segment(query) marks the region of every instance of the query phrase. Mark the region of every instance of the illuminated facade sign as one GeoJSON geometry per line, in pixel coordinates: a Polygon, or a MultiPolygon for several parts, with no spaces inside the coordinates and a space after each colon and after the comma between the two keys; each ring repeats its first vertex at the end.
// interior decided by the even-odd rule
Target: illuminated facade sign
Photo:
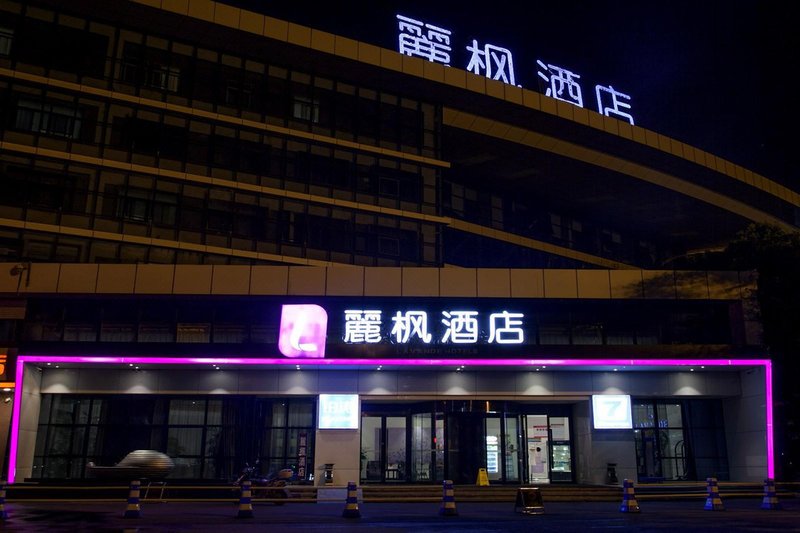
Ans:
{"type": "Polygon", "coordinates": [[[397,15],[398,25],[400,33],[398,41],[400,53],[423,58],[433,62],[449,65],[451,48],[450,43],[451,31],[400,15],[397,15]]]}
{"type": "Polygon", "coordinates": [[[327,332],[327,313],[321,306],[310,304],[303,305],[282,305],[278,345],[279,351],[285,356],[295,358],[324,358],[327,332]]]}
{"type": "Polygon", "coordinates": [[[631,400],[629,395],[592,395],[593,423],[595,429],[632,429],[632,423],[631,400]]]}
{"type": "MultiPolygon", "coordinates": [[[[450,67],[452,31],[398,14],[398,49],[401,54],[418,57],[450,67]]],[[[512,53],[509,49],[491,44],[479,45],[477,38],[472,40],[472,44],[465,47],[470,56],[465,70],[516,86],[512,53]]],[[[537,75],[546,83],[545,95],[584,108],[583,92],[580,82],[581,76],[565,68],[537,60],[538,70],[537,75]]],[[[611,87],[597,84],[595,88],[598,114],[625,120],[634,125],[634,119],[630,112],[630,96],[611,87]]]]}
{"type": "Polygon", "coordinates": [[[523,325],[524,314],[505,311],[490,313],[482,318],[479,312],[474,310],[446,310],[441,312],[438,324],[429,319],[429,311],[417,310],[397,311],[391,317],[391,330],[388,323],[384,325],[382,310],[346,309],[344,313],[344,327],[343,342],[351,344],[376,344],[387,340],[395,344],[421,343],[426,344],[479,344],[484,337],[487,344],[523,344],[525,340],[523,325]]]}
{"type": "Polygon", "coordinates": [[[358,424],[360,416],[359,398],[357,394],[320,394],[318,405],[318,429],[358,429],[358,424]]]}

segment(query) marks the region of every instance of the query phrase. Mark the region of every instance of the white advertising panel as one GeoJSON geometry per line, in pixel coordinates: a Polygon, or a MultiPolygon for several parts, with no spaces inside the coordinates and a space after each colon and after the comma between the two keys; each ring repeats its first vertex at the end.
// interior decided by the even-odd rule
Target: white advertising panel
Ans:
{"type": "Polygon", "coordinates": [[[358,394],[320,394],[318,405],[318,429],[358,429],[358,425],[360,416],[359,399],[358,394]]]}
{"type": "Polygon", "coordinates": [[[632,424],[631,401],[629,395],[592,395],[593,419],[593,425],[595,429],[632,429],[632,424]]]}

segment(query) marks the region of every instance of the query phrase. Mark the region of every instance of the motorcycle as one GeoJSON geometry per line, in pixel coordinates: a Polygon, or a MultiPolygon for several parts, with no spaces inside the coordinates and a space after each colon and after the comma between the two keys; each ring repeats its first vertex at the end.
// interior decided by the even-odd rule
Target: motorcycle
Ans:
{"type": "Polygon", "coordinates": [[[273,475],[263,476],[260,474],[259,467],[260,460],[257,460],[253,466],[246,463],[239,476],[233,483],[236,490],[240,492],[244,481],[251,481],[251,497],[254,499],[269,499],[276,505],[282,505],[286,502],[280,501],[289,498],[289,491],[287,486],[294,478],[294,473],[292,469],[283,469],[273,475]]]}

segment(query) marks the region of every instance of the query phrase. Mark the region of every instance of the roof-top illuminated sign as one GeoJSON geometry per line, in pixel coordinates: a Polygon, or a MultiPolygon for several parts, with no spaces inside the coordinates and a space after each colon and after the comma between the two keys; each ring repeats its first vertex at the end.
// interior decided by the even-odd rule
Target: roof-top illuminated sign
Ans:
{"type": "Polygon", "coordinates": [[[480,343],[493,344],[523,344],[525,340],[523,325],[524,314],[504,310],[483,316],[477,310],[463,309],[441,311],[438,324],[428,319],[429,311],[419,310],[398,310],[391,317],[392,329],[384,325],[382,310],[348,309],[344,311],[345,317],[343,341],[350,344],[361,344],[380,343],[386,341],[396,344],[418,343],[423,344],[439,344],[472,345],[480,343]]]}
{"type": "MultiPolygon", "coordinates": [[[[403,54],[450,66],[452,48],[451,43],[452,32],[441,27],[398,14],[398,51],[403,54]]],[[[487,43],[480,45],[477,39],[472,39],[472,43],[466,46],[470,58],[466,68],[470,72],[516,86],[512,53],[506,48],[487,43]]],[[[547,85],[545,95],[571,104],[583,108],[584,104],[583,90],[580,81],[581,76],[565,68],[537,60],[538,69],[537,74],[547,85]]],[[[598,113],[627,121],[633,126],[634,120],[631,114],[630,96],[611,87],[597,84],[594,89],[598,113]]]]}

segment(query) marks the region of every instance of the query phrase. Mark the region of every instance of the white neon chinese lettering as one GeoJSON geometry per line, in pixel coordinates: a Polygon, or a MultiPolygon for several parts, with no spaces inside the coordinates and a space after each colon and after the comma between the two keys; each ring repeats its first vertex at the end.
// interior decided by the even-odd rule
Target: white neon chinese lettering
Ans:
{"type": "Polygon", "coordinates": [[[472,54],[466,70],[479,75],[483,73],[488,78],[502,81],[505,83],[514,85],[515,83],[512,54],[508,49],[495,46],[490,44],[486,44],[483,49],[479,48],[477,40],[473,39],[471,46],[465,47],[472,54]]]}
{"type": "Polygon", "coordinates": [[[606,87],[597,85],[596,90],[598,109],[599,113],[606,116],[613,114],[617,116],[628,120],[631,125],[635,125],[632,115],[621,110],[620,108],[631,110],[630,104],[619,100],[622,99],[630,101],[631,97],[616,90],[611,86],[606,87]],[[611,106],[604,106],[602,96],[604,93],[610,96],[611,106]]]}
{"type": "Polygon", "coordinates": [[[498,344],[520,344],[524,342],[524,333],[521,327],[524,314],[520,313],[510,313],[506,311],[498,313],[494,313],[490,315],[490,334],[488,342],[491,343],[495,342],[498,344]]]}
{"type": "Polygon", "coordinates": [[[580,76],[566,69],[537,60],[537,64],[545,71],[540,70],[537,75],[544,80],[550,85],[546,92],[546,96],[570,103],[579,107],[583,107],[582,93],[581,88],[577,81],[580,76]],[[564,93],[566,88],[566,96],[564,93]]]}
{"type": "Polygon", "coordinates": [[[407,343],[411,336],[416,336],[425,343],[430,343],[432,336],[428,331],[427,322],[427,313],[424,311],[408,311],[404,313],[398,311],[392,320],[395,324],[391,332],[395,337],[397,343],[407,343]]]}
{"type": "Polygon", "coordinates": [[[444,64],[449,66],[451,49],[450,44],[451,31],[435,26],[397,14],[399,34],[399,53],[424,58],[430,61],[444,64]]]}
{"type": "Polygon", "coordinates": [[[377,343],[381,341],[381,310],[345,310],[345,330],[344,343],[377,343]]]}
{"type": "Polygon", "coordinates": [[[441,322],[447,327],[441,342],[445,343],[449,341],[457,344],[462,343],[476,343],[478,340],[478,322],[476,318],[479,313],[475,311],[442,311],[444,317],[441,322]]]}

